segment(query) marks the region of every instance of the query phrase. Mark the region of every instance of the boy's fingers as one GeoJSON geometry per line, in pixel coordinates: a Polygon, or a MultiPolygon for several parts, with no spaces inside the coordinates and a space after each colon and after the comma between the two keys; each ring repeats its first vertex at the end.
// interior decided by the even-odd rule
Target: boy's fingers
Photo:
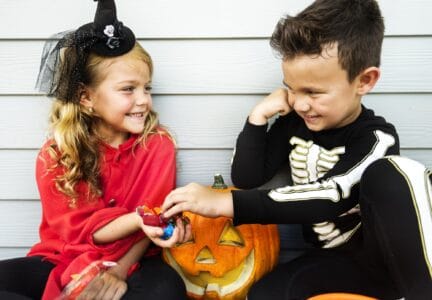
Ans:
{"type": "Polygon", "coordinates": [[[186,193],[184,192],[179,191],[177,192],[172,192],[166,197],[164,202],[161,207],[161,210],[164,211],[175,205],[180,202],[184,201],[185,198],[186,200],[186,193]]]}
{"type": "Polygon", "coordinates": [[[168,208],[168,209],[163,212],[163,216],[166,218],[169,218],[186,210],[185,207],[184,203],[179,203],[172,206],[168,208]]]}
{"type": "Polygon", "coordinates": [[[185,233],[184,238],[182,242],[184,243],[190,241],[192,238],[192,229],[191,224],[186,224],[185,229],[185,233]]]}
{"type": "Polygon", "coordinates": [[[185,233],[185,229],[183,224],[183,220],[182,222],[181,218],[178,218],[176,221],[176,230],[177,228],[179,233],[178,235],[178,239],[176,239],[180,242],[182,242],[184,238],[185,233]]]}

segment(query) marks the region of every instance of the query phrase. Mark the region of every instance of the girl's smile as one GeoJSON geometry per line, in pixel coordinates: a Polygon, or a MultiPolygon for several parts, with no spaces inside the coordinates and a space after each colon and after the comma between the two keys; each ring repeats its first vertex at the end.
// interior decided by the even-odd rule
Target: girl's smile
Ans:
{"type": "Polygon", "coordinates": [[[104,76],[102,81],[95,88],[88,88],[87,99],[86,105],[91,106],[100,121],[96,129],[99,135],[107,138],[111,146],[117,146],[126,140],[129,134],[139,134],[143,132],[148,113],[152,110],[151,85],[150,70],[146,63],[140,60],[123,56],[111,59],[105,66],[104,76]]]}

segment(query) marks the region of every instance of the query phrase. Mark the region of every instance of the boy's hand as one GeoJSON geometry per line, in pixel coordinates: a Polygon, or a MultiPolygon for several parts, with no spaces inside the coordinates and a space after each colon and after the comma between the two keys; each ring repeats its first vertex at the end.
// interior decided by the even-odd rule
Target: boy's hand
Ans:
{"type": "Polygon", "coordinates": [[[163,217],[168,218],[184,211],[188,211],[208,217],[217,217],[222,216],[233,217],[233,206],[231,193],[222,193],[213,191],[207,187],[195,183],[191,183],[185,186],[175,189],[166,197],[162,207],[163,217]]]}
{"type": "Polygon", "coordinates": [[[285,115],[292,111],[292,109],[288,102],[288,94],[287,90],[283,88],[279,88],[266,97],[255,106],[249,116],[249,123],[256,125],[263,125],[267,123],[270,118],[277,114],[285,115]]]}

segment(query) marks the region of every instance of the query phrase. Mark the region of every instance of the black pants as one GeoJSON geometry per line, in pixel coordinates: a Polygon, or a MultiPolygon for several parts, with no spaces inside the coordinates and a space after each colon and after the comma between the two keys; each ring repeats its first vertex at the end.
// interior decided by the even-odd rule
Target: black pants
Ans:
{"type": "Polygon", "coordinates": [[[415,299],[423,300],[432,299],[432,206],[431,174],[420,164],[411,160],[399,157],[391,157],[375,161],[363,174],[360,184],[360,201],[362,221],[362,228],[345,246],[333,249],[320,249],[312,250],[292,261],[279,265],[270,273],[255,284],[248,295],[248,300],[267,299],[305,299],[314,295],[332,292],[351,292],[375,297],[379,299],[399,299],[403,297],[408,300],[415,299]]]}
{"type": "MultiPolygon", "coordinates": [[[[26,257],[0,261],[0,299],[10,300],[41,299],[46,282],[50,272],[54,265],[49,262],[41,260],[41,257],[26,257]]],[[[183,282],[180,276],[170,267],[162,261],[160,257],[154,257],[141,259],[141,268],[134,273],[127,279],[128,289],[122,299],[155,299],[159,300],[164,299],[170,299],[174,300],[186,298],[186,290],[183,282]]]]}

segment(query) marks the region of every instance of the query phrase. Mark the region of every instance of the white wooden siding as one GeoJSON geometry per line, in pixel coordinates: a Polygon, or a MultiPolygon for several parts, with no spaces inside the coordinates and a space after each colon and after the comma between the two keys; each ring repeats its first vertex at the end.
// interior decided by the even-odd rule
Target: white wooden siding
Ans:
{"type": "MultiPolygon", "coordinates": [[[[278,19],[286,13],[296,13],[313,1],[307,0],[217,0],[185,0],[179,1],[157,0],[117,0],[119,19],[133,29],[140,42],[151,54],[155,62],[154,91],[154,104],[162,122],[174,133],[178,142],[178,185],[194,181],[210,184],[214,173],[222,173],[229,184],[229,168],[233,145],[249,111],[263,96],[281,85],[280,63],[268,45],[270,35],[278,19]]],[[[41,213],[34,177],[34,159],[46,133],[47,117],[50,100],[36,92],[33,87],[37,75],[42,47],[46,39],[56,32],[74,28],[93,19],[96,3],[89,0],[19,0],[0,0],[0,259],[23,255],[38,238],[37,232],[41,213]]],[[[429,14],[432,10],[432,0],[380,0],[386,26],[386,35],[383,47],[382,66],[382,77],[372,94],[365,97],[364,103],[396,125],[400,134],[402,153],[416,159],[432,167],[432,21],[429,14]]]]}

